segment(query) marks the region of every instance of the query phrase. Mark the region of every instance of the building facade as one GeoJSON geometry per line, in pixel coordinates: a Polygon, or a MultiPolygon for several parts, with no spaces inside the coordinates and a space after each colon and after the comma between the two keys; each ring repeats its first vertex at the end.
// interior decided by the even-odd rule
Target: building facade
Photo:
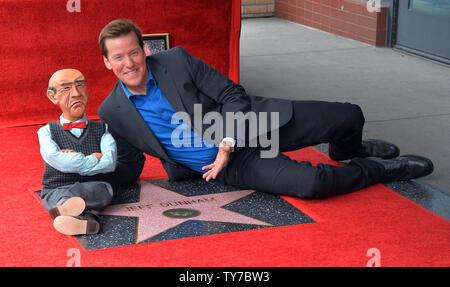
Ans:
{"type": "Polygon", "coordinates": [[[385,46],[397,48],[407,52],[416,54],[445,63],[450,64],[450,0],[306,0],[241,0],[241,14],[243,18],[275,16],[294,22],[377,46],[385,46]]]}

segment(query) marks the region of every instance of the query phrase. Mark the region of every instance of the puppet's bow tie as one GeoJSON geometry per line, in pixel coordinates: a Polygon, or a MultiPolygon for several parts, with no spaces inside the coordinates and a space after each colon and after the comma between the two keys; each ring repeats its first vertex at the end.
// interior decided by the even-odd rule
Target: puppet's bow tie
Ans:
{"type": "Polygon", "coordinates": [[[85,129],[86,127],[86,123],[84,120],[83,122],[73,123],[64,123],[63,125],[63,129],[65,130],[69,130],[73,128],[78,128],[85,129]]]}

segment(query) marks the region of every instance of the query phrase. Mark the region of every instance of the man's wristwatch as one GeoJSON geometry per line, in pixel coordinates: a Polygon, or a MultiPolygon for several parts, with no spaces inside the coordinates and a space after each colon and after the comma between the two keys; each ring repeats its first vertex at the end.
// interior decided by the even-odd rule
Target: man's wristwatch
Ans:
{"type": "Polygon", "coordinates": [[[233,138],[229,137],[227,137],[223,139],[221,143],[232,148],[232,153],[234,150],[235,145],[236,141],[233,138]]]}

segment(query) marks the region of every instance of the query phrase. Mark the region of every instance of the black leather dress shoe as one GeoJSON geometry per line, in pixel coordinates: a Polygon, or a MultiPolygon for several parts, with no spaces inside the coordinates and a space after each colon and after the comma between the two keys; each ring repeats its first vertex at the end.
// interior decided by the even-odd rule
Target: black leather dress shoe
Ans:
{"type": "Polygon", "coordinates": [[[393,159],[383,159],[375,157],[369,157],[366,159],[374,161],[381,164],[385,168],[385,173],[383,177],[382,182],[396,181],[408,180],[428,175],[432,173],[434,169],[433,162],[429,159],[421,156],[415,155],[406,155],[393,159]]]}
{"type": "Polygon", "coordinates": [[[332,151],[330,146],[329,150],[329,154],[330,158],[337,161],[350,159],[356,157],[364,158],[369,157],[378,157],[384,159],[390,159],[399,156],[400,152],[399,148],[395,145],[391,143],[382,140],[374,139],[368,139],[362,141],[362,146],[357,152],[350,156],[346,155],[341,155],[336,153],[332,151]]]}
{"type": "Polygon", "coordinates": [[[358,153],[358,157],[377,157],[385,159],[390,159],[395,158],[399,156],[400,152],[399,148],[395,145],[391,143],[382,140],[372,139],[362,140],[362,149],[358,153]]]}

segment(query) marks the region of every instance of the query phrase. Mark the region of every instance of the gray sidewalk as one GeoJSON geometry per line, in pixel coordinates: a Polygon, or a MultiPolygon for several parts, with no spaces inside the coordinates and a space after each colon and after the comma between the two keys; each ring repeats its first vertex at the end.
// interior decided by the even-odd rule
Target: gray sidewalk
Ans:
{"type": "MultiPolygon", "coordinates": [[[[360,105],[364,112],[366,120],[363,138],[377,138],[387,140],[397,144],[401,150],[401,154],[417,154],[426,156],[433,160],[435,167],[434,173],[415,182],[427,188],[450,194],[450,67],[403,53],[389,48],[379,48],[273,17],[269,18],[243,19],[240,44],[240,80],[247,92],[259,96],[303,100],[316,100],[348,102],[360,105]]],[[[317,148],[325,151],[326,147],[322,145],[317,148]]]]}

